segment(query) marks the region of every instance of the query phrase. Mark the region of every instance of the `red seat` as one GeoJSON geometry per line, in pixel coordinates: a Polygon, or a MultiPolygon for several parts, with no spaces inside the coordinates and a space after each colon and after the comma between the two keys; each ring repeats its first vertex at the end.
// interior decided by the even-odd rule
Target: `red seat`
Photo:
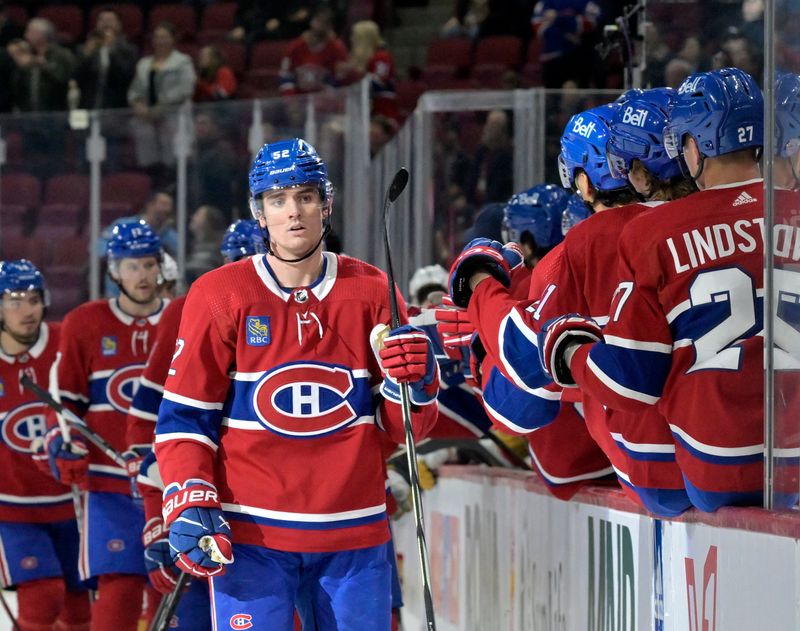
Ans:
{"type": "Polygon", "coordinates": [[[246,47],[240,43],[220,41],[213,45],[220,50],[229,66],[238,77],[242,77],[246,68],[247,62],[246,47]]]}
{"type": "Polygon", "coordinates": [[[120,218],[132,216],[136,214],[136,207],[129,203],[121,202],[101,203],[100,216],[100,222],[101,226],[107,226],[113,223],[120,218]]]}
{"type": "Polygon", "coordinates": [[[0,232],[5,237],[7,236],[20,237],[26,232],[29,225],[30,212],[28,207],[24,205],[14,204],[3,204],[0,208],[0,232]]]}
{"type": "Polygon", "coordinates": [[[169,22],[175,27],[178,40],[188,40],[193,38],[197,28],[197,22],[195,13],[193,8],[187,5],[181,4],[164,4],[154,6],[150,12],[148,22],[148,33],[152,33],[153,29],[161,22],[169,22]]]}
{"type": "Polygon", "coordinates": [[[522,42],[520,38],[513,36],[490,36],[479,40],[476,47],[473,61],[474,65],[489,64],[493,64],[502,65],[506,68],[518,68],[522,59],[522,42]]]}
{"type": "Polygon", "coordinates": [[[401,112],[407,114],[413,111],[419,98],[428,88],[426,83],[419,81],[397,81],[395,90],[396,92],[397,105],[401,112]]]}
{"type": "Polygon", "coordinates": [[[5,9],[6,14],[12,22],[21,27],[24,27],[28,20],[28,11],[26,7],[17,5],[8,5],[5,9]]]}
{"type": "Polygon", "coordinates": [[[50,265],[80,267],[84,265],[88,259],[88,240],[84,237],[78,237],[72,236],[52,243],[50,254],[50,265]]]}
{"type": "Polygon", "coordinates": [[[25,258],[30,260],[39,267],[44,267],[47,262],[47,251],[45,247],[45,243],[40,239],[32,237],[14,237],[10,235],[6,235],[4,230],[2,242],[0,242],[0,258],[13,260],[25,258]]]}
{"type": "Polygon", "coordinates": [[[68,203],[81,205],[87,207],[89,203],[90,191],[90,179],[88,175],[80,174],[65,174],[51,177],[45,182],[44,195],[44,204],[61,204],[68,203]]]}
{"type": "Polygon", "coordinates": [[[81,286],[65,287],[56,287],[50,288],[50,294],[51,302],[48,311],[48,321],[54,321],[61,320],[70,311],[87,300],[87,292],[86,288],[81,286]]]}
{"type": "Polygon", "coordinates": [[[34,209],[38,207],[41,200],[41,191],[42,187],[39,179],[32,175],[24,173],[18,173],[16,174],[5,174],[0,177],[0,200],[4,205],[9,204],[22,205],[34,209]]]}
{"type": "Polygon", "coordinates": [[[237,6],[237,2],[221,2],[208,5],[204,8],[202,16],[200,30],[205,31],[219,30],[226,32],[234,28],[237,6]]]}
{"type": "Polygon", "coordinates": [[[68,237],[72,237],[81,232],[83,228],[85,215],[84,210],[85,206],[78,204],[55,203],[51,204],[44,204],[41,208],[34,235],[45,239],[50,242],[68,237]]]}
{"type": "Polygon", "coordinates": [[[465,74],[468,70],[471,64],[472,41],[465,37],[433,39],[428,46],[425,65],[422,71],[422,78],[427,81],[429,77],[436,79],[442,79],[465,74]]]}
{"type": "Polygon", "coordinates": [[[120,205],[126,205],[137,209],[143,206],[150,194],[152,184],[150,176],[136,171],[122,171],[104,176],[101,185],[101,201],[103,205],[113,204],[120,205]]]}
{"type": "MultiPolygon", "coordinates": [[[[176,48],[180,51],[192,58],[193,62],[196,62],[197,55],[200,49],[200,45],[196,43],[192,42],[182,42],[177,44],[176,48]]],[[[152,47],[148,46],[147,49],[149,51],[148,54],[152,54],[152,47]]]]}
{"type": "Polygon", "coordinates": [[[37,16],[48,20],[53,23],[56,30],[56,35],[58,42],[66,44],[72,44],[83,40],[84,22],[83,11],[77,5],[57,5],[55,6],[47,6],[39,9],[37,16]]]}
{"type": "Polygon", "coordinates": [[[96,23],[97,14],[104,9],[110,9],[116,12],[120,17],[122,24],[123,31],[128,39],[134,44],[138,43],[142,35],[143,19],[142,10],[137,4],[129,3],[112,3],[99,5],[92,8],[88,25],[90,30],[93,29],[96,23]]]}
{"type": "Polygon", "coordinates": [[[542,72],[540,58],[542,47],[541,41],[537,39],[532,39],[529,44],[524,65],[521,72],[524,82],[529,85],[534,86],[542,85],[542,72]]]}
{"type": "Polygon", "coordinates": [[[289,42],[288,40],[274,40],[270,41],[262,41],[257,43],[252,47],[251,52],[249,66],[250,71],[259,70],[266,68],[279,68],[289,42]]]}

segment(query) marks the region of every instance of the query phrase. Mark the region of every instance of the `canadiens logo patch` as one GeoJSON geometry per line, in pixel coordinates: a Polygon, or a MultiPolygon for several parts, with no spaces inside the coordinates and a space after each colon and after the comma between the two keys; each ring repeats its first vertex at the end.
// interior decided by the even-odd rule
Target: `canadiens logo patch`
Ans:
{"type": "Polygon", "coordinates": [[[120,539],[112,539],[107,541],[107,549],[112,552],[120,552],[124,550],[126,546],[124,541],[120,539]]]}
{"type": "Polygon", "coordinates": [[[38,438],[43,437],[46,432],[46,421],[45,417],[46,409],[43,405],[37,402],[31,402],[20,406],[8,412],[2,422],[0,432],[3,443],[15,451],[28,454],[33,453],[32,442],[38,438]]]}
{"type": "Polygon", "coordinates": [[[117,355],[118,351],[118,341],[116,336],[103,336],[101,340],[101,352],[103,356],[113,356],[117,355]]]}
{"type": "Polygon", "coordinates": [[[292,437],[309,437],[325,435],[340,430],[356,420],[358,415],[348,399],[354,392],[355,380],[351,371],[343,367],[311,362],[301,362],[282,366],[266,374],[256,386],[253,396],[253,405],[259,420],[267,428],[279,434],[292,437]]]}
{"type": "Polygon", "coordinates": [[[230,627],[233,629],[238,631],[253,628],[252,616],[248,614],[239,613],[234,615],[230,619],[230,627]]]}
{"type": "Polygon", "coordinates": [[[251,346],[263,346],[271,344],[270,318],[267,316],[247,316],[246,324],[247,334],[247,344],[251,346]]]}
{"type": "Polygon", "coordinates": [[[34,569],[39,566],[38,558],[34,556],[27,556],[21,559],[20,564],[21,568],[25,570],[30,570],[34,569]]]}
{"type": "Polygon", "coordinates": [[[106,396],[109,402],[114,409],[121,413],[126,414],[135,394],[135,392],[138,386],[139,378],[144,368],[144,364],[133,364],[114,371],[106,383],[106,396]]]}

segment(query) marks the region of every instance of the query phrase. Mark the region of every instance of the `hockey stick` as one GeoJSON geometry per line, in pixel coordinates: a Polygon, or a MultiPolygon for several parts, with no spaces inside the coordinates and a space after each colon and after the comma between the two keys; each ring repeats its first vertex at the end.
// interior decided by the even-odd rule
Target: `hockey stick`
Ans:
{"type": "Polygon", "coordinates": [[[100,436],[88,427],[84,420],[79,417],[54,399],[49,393],[40,386],[31,380],[28,375],[23,375],[20,380],[21,385],[35,394],[40,401],[60,414],[64,416],[69,425],[74,428],[88,440],[97,447],[110,459],[122,468],[126,468],[126,462],[122,455],[100,436]]]}
{"type": "MultiPolygon", "coordinates": [[[[431,587],[430,570],[424,527],[424,519],[414,434],[411,418],[411,407],[408,383],[400,383],[400,394],[408,465],[411,482],[411,490],[423,587],[427,631],[435,631],[436,627],[431,587]]],[[[392,329],[398,328],[400,323],[388,230],[388,211],[407,185],[410,173],[404,168],[400,168],[394,177],[386,194],[383,210],[383,222],[384,244],[387,268],[388,286],[392,329]]]]}
{"type": "Polygon", "coordinates": [[[163,596],[154,616],[153,620],[148,631],[165,631],[167,630],[185,589],[184,588],[188,586],[190,575],[184,572],[180,572],[180,576],[177,578],[176,585],[170,593],[163,596]]]}
{"type": "Polygon", "coordinates": [[[10,620],[12,624],[14,631],[21,631],[21,629],[16,618],[14,616],[4,596],[0,592],[0,603],[5,612],[10,620]]]}

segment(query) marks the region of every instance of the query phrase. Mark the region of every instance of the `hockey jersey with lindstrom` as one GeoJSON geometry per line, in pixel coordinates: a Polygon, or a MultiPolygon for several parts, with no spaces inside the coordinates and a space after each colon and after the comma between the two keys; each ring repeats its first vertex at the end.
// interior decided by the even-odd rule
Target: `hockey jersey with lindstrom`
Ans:
{"type": "MultiPolygon", "coordinates": [[[[166,302],[154,313],[146,317],[138,317],[127,314],[120,308],[116,298],[85,303],[68,313],[63,322],[56,369],[56,388],[62,404],[86,421],[89,427],[121,453],[127,448],[126,417],[140,376],[154,343],[156,327],[161,317],[166,302]]],[[[113,462],[93,445],[89,445],[89,465],[88,490],[130,494],[130,486],[126,471],[113,462]]],[[[49,418],[48,425],[55,426],[55,418],[49,418]]]]}
{"type": "MultiPolygon", "coordinates": [[[[383,398],[378,389],[383,379],[379,364],[370,344],[370,335],[390,320],[386,275],[366,263],[325,252],[323,272],[312,286],[286,290],[278,284],[263,255],[246,259],[209,272],[193,284],[187,298],[174,357],[159,413],[155,447],[162,479],[167,486],[198,477],[215,484],[235,541],[281,550],[319,552],[376,546],[389,540],[381,440],[384,433],[396,443],[405,441],[400,406],[383,398]]],[[[438,416],[435,401],[414,411],[412,421],[417,439],[425,436],[438,416]]],[[[406,310],[400,298],[402,321],[406,310]]]]}
{"type": "Polygon", "coordinates": [[[25,352],[12,356],[0,351],[0,437],[2,441],[0,466],[0,521],[40,523],[62,521],[74,518],[71,490],[37,468],[33,460],[34,449],[32,443],[38,438],[43,438],[46,432],[46,417],[48,408],[20,384],[21,376],[26,375],[43,388],[47,389],[52,365],[58,348],[60,324],[42,323],[38,340],[25,352]]]}

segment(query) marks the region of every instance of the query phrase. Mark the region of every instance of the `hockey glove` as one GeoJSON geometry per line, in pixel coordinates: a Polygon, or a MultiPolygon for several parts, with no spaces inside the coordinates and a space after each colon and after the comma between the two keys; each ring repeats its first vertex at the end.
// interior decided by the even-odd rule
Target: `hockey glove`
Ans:
{"type": "Polygon", "coordinates": [[[482,343],[477,330],[471,338],[469,346],[469,378],[464,377],[468,384],[473,390],[482,390],[482,363],[487,354],[485,348],[482,343]]]}
{"type": "Polygon", "coordinates": [[[461,348],[468,345],[475,328],[470,319],[466,309],[455,307],[450,296],[446,295],[442,300],[442,306],[434,310],[437,330],[441,338],[445,351],[450,358],[461,360],[461,348]]]}
{"type": "Polygon", "coordinates": [[[65,442],[60,427],[54,427],[47,434],[45,438],[45,445],[48,455],[50,470],[55,479],[66,485],[75,484],[82,487],[86,485],[89,461],[87,446],[77,433],[71,434],[71,442],[65,442]]]}
{"type": "Polygon", "coordinates": [[[469,281],[472,275],[478,272],[488,273],[506,287],[510,286],[511,269],[522,263],[523,259],[522,252],[516,244],[508,244],[504,247],[500,242],[478,237],[468,243],[451,267],[449,278],[449,292],[455,306],[463,308],[468,307],[472,292],[469,281]]]}
{"type": "Polygon", "coordinates": [[[46,449],[45,438],[44,436],[37,437],[31,442],[32,458],[37,469],[43,474],[49,477],[53,475],[50,468],[48,454],[46,449]]]}
{"type": "Polygon", "coordinates": [[[389,332],[383,340],[382,348],[378,351],[380,363],[385,377],[380,389],[383,397],[396,402],[400,401],[400,383],[408,383],[411,401],[414,405],[426,405],[432,403],[438,394],[439,372],[431,342],[421,328],[409,325],[404,325],[389,332]]]}
{"type": "Polygon", "coordinates": [[[164,492],[163,516],[165,523],[169,529],[169,543],[176,566],[184,572],[204,578],[224,574],[225,565],[233,562],[231,535],[230,527],[224,517],[215,487],[208,482],[198,479],[190,479],[182,485],[175,483],[169,485],[164,492]]]}
{"type": "Polygon", "coordinates": [[[540,360],[544,371],[551,376],[555,383],[564,388],[577,387],[569,366],[572,355],[577,347],[583,344],[597,342],[602,339],[602,329],[593,319],[584,317],[578,314],[568,314],[547,321],[538,334],[538,345],[540,360]]]}
{"type": "Polygon", "coordinates": [[[121,455],[126,464],[126,470],[129,478],[131,489],[131,496],[136,503],[142,503],[142,497],[139,491],[136,480],[145,457],[152,452],[152,445],[132,445],[124,452],[121,455]]]}
{"type": "Polygon", "coordinates": [[[144,560],[149,580],[154,589],[160,593],[167,594],[174,590],[177,580],[175,566],[171,552],[168,537],[168,532],[164,525],[161,517],[154,517],[147,522],[142,533],[142,541],[144,548],[144,560]]]}

